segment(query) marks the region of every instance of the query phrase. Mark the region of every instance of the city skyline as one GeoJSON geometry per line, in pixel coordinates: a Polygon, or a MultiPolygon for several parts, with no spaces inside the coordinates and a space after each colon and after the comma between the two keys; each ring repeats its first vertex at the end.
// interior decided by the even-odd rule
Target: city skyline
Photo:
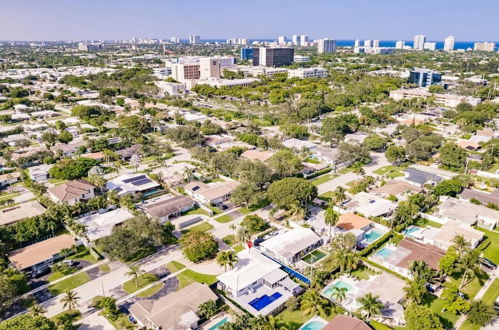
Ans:
{"type": "Polygon", "coordinates": [[[256,0],[249,4],[222,0],[208,3],[196,1],[177,2],[150,0],[139,3],[130,0],[101,2],[94,0],[79,2],[64,2],[51,0],[41,3],[31,0],[4,3],[0,17],[0,40],[108,40],[138,38],[142,37],[166,39],[172,36],[187,39],[189,35],[200,35],[202,40],[241,37],[252,39],[276,39],[281,35],[287,36],[307,34],[312,40],[327,37],[339,40],[362,39],[399,40],[411,40],[415,35],[422,34],[429,40],[443,40],[452,34],[459,41],[498,41],[499,21],[493,16],[499,9],[499,2],[488,0],[475,3],[471,9],[467,1],[440,1],[436,3],[425,0],[414,3],[407,1],[373,1],[361,0],[354,6],[344,1],[329,1],[314,0],[304,3],[291,3],[279,0],[271,2],[256,0]],[[424,18],[425,24],[409,24],[416,17],[424,18]],[[275,14],[285,9],[286,15],[275,14]]]}

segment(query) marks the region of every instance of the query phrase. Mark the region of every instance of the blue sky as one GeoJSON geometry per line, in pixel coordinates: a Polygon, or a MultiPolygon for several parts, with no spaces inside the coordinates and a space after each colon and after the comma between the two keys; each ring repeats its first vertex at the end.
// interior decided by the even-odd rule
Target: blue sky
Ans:
{"type": "Polygon", "coordinates": [[[499,40],[499,0],[285,0],[108,0],[0,0],[0,40],[122,39],[137,37],[167,38],[174,35],[185,39],[189,34],[199,34],[204,39],[237,37],[256,38],[275,38],[279,35],[306,34],[313,38],[326,37],[338,39],[356,39],[409,40],[416,34],[425,34],[431,40],[441,40],[449,35],[455,35],[457,40],[465,41],[476,40],[499,40]]]}

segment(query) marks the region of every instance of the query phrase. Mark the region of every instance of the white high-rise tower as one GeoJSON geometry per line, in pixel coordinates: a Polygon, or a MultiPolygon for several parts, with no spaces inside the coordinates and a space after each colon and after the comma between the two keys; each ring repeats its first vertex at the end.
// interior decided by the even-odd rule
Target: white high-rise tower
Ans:
{"type": "Polygon", "coordinates": [[[414,38],[414,44],[413,48],[416,50],[422,50],[424,49],[424,45],[426,41],[426,36],[424,35],[416,35],[414,38]]]}
{"type": "Polygon", "coordinates": [[[455,42],[455,37],[453,36],[447,36],[449,37],[445,38],[444,45],[444,51],[452,51],[454,50],[455,42]]]}

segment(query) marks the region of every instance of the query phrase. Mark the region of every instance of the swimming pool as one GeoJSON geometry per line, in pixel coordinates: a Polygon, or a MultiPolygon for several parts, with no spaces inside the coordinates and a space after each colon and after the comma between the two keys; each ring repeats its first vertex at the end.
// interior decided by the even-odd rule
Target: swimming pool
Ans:
{"type": "Polygon", "coordinates": [[[369,244],[373,243],[375,241],[383,235],[383,232],[377,229],[372,229],[370,230],[364,234],[364,238],[367,242],[369,244]]]}
{"type": "Polygon", "coordinates": [[[208,329],[209,330],[217,330],[224,324],[228,322],[228,317],[226,317],[224,318],[208,329]]]}
{"type": "Polygon", "coordinates": [[[388,258],[393,252],[393,250],[389,249],[385,247],[384,247],[376,253],[376,256],[378,256],[384,259],[388,258]]]}
{"type": "Polygon", "coordinates": [[[416,226],[410,226],[410,227],[404,230],[403,233],[404,235],[409,236],[413,236],[410,234],[412,234],[420,230],[422,228],[420,228],[416,226]]]}
{"type": "Polygon", "coordinates": [[[309,254],[305,255],[302,259],[304,261],[308,263],[308,264],[312,264],[318,261],[326,256],[326,253],[323,252],[319,250],[314,250],[309,254]]]}
{"type": "Polygon", "coordinates": [[[311,321],[310,321],[301,327],[300,330],[319,330],[325,327],[326,324],[324,322],[317,320],[313,320],[311,321]]]}
{"type": "Polygon", "coordinates": [[[278,299],[282,296],[282,294],[278,292],[276,292],[270,296],[266,295],[264,295],[249,302],[249,306],[250,304],[255,310],[259,311],[278,299]]]}
{"type": "Polygon", "coordinates": [[[338,280],[338,281],[331,285],[326,288],[323,292],[323,294],[327,297],[332,300],[334,300],[333,296],[334,294],[335,289],[333,288],[339,288],[337,289],[345,288],[347,292],[351,290],[352,290],[352,286],[349,284],[341,280],[338,280]]]}

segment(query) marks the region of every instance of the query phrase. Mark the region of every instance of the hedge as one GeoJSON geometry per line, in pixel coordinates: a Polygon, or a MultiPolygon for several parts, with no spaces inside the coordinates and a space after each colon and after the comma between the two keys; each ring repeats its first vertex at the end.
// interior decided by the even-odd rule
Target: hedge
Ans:
{"type": "Polygon", "coordinates": [[[358,253],[362,256],[366,256],[369,255],[372,251],[377,249],[387,242],[392,236],[393,238],[393,233],[394,232],[390,231],[386,233],[380,238],[371,244],[366,248],[358,253]]]}
{"type": "Polygon", "coordinates": [[[328,167],[328,168],[323,169],[316,172],[308,176],[306,176],[306,179],[311,179],[324,174],[328,173],[332,171],[332,168],[328,167]]]}

